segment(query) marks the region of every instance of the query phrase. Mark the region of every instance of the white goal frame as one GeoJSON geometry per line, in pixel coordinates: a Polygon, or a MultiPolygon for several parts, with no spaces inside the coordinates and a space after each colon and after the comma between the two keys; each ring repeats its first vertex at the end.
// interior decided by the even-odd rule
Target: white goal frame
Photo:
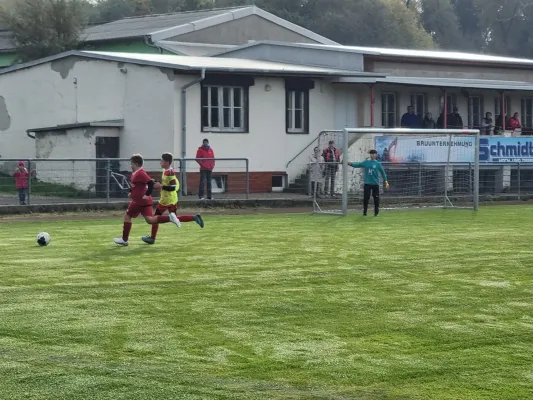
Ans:
{"type": "MultiPolygon", "coordinates": [[[[326,131],[342,134],[343,140],[343,146],[341,158],[342,167],[342,203],[340,212],[337,210],[322,210],[317,202],[316,191],[313,196],[313,213],[322,214],[329,214],[347,216],[349,211],[348,186],[348,172],[346,156],[349,152],[349,140],[351,135],[361,136],[365,134],[372,134],[392,136],[422,136],[426,135],[439,136],[448,136],[451,143],[453,136],[475,136],[473,171],[474,172],[473,183],[473,210],[477,211],[479,207],[479,161],[480,129],[421,129],[399,128],[344,128],[346,129],[335,131],[336,130],[326,131]]],[[[448,185],[444,184],[444,200],[442,208],[456,208],[453,204],[448,196],[448,185]]],[[[447,178],[450,165],[451,147],[449,144],[448,149],[447,163],[445,163],[445,175],[447,178]]]]}

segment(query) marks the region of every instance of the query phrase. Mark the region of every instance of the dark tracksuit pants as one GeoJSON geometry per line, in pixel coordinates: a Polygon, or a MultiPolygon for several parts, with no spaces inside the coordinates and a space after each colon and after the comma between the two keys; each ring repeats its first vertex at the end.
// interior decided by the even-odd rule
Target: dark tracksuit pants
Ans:
{"type": "Polygon", "coordinates": [[[366,215],[368,207],[371,194],[372,195],[374,202],[374,210],[375,214],[379,214],[379,185],[365,184],[364,185],[364,198],[363,200],[364,212],[366,215]]]}

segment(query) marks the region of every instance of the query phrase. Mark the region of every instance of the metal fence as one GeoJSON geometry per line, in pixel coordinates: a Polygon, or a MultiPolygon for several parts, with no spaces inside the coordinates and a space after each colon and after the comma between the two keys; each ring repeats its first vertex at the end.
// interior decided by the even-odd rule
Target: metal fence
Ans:
{"type": "MultiPolygon", "coordinates": [[[[131,171],[129,159],[104,159],[89,158],[85,159],[0,159],[0,205],[12,205],[23,204],[27,205],[96,202],[108,202],[127,201],[131,171]]],[[[250,183],[249,160],[244,158],[191,159],[174,159],[174,167],[180,181],[180,192],[182,196],[199,196],[201,175],[199,162],[214,162],[214,167],[209,180],[212,192],[210,197],[229,199],[248,199],[250,191],[250,183]]],[[[160,159],[144,159],[144,168],[156,181],[161,179],[160,159]]],[[[204,197],[208,197],[206,175],[204,173],[204,197]]],[[[153,198],[159,198],[159,192],[154,191],[153,198]]]]}
{"type": "MultiPolygon", "coordinates": [[[[463,195],[472,195],[474,189],[473,174],[474,163],[450,163],[449,178],[445,177],[445,163],[422,163],[418,162],[396,163],[382,162],[391,184],[391,190],[387,192],[387,196],[406,196],[423,197],[443,194],[446,184],[451,193],[463,195]]],[[[481,199],[494,198],[512,198],[521,199],[533,196],[533,163],[480,163],[480,180],[479,191],[481,199]]],[[[316,187],[320,195],[328,195],[325,190],[327,163],[308,163],[305,172],[295,180],[298,184],[294,191],[303,194],[312,195],[313,182],[317,183],[316,187]]],[[[362,192],[362,172],[356,169],[351,171],[349,191],[352,197],[358,197],[362,192]]],[[[342,190],[341,174],[338,170],[335,175],[335,190],[339,195],[342,190]]],[[[342,167],[339,162],[338,169],[342,167]]]]}

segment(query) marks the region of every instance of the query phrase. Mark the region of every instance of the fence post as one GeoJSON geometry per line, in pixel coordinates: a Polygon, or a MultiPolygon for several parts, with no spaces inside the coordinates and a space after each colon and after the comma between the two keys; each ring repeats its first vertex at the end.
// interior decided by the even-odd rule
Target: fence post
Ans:
{"type": "Polygon", "coordinates": [[[106,161],[106,200],[108,204],[110,201],[110,184],[111,168],[110,161],[108,158],[106,161]]]}
{"type": "Polygon", "coordinates": [[[187,188],[186,169],[186,160],[180,159],[180,175],[182,191],[182,195],[187,196],[187,188]]]}
{"type": "Polygon", "coordinates": [[[419,161],[418,185],[419,191],[418,189],[419,195],[419,197],[422,197],[422,165],[419,161]]]}
{"type": "Polygon", "coordinates": [[[249,197],[250,189],[249,168],[249,159],[247,158],[245,159],[246,171],[246,178],[245,176],[246,182],[246,198],[248,201],[249,197]]]}
{"type": "Polygon", "coordinates": [[[32,181],[32,176],[33,176],[32,172],[31,159],[29,159],[26,161],[27,163],[29,175],[28,176],[28,183],[27,204],[28,206],[31,205],[31,201],[32,181]]]}
{"type": "Polygon", "coordinates": [[[472,167],[472,163],[470,162],[468,163],[469,167],[469,190],[471,195],[472,195],[474,190],[473,189],[473,180],[472,167]]]}
{"type": "Polygon", "coordinates": [[[521,175],[520,162],[518,162],[517,165],[517,176],[518,194],[518,200],[522,199],[521,198],[521,175]]]}

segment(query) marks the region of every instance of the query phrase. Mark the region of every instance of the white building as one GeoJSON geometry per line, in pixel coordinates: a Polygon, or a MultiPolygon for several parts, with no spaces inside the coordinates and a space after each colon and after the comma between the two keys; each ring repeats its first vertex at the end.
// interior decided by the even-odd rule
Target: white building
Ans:
{"type": "MultiPolygon", "coordinates": [[[[2,70],[0,74],[0,158],[125,158],[138,151],[148,158],[158,158],[163,151],[171,151],[180,158],[193,158],[204,137],[208,138],[218,158],[249,158],[252,192],[271,191],[273,176],[287,176],[289,183],[304,171],[313,141],[321,131],[354,126],[397,127],[406,107],[412,104],[420,115],[430,111],[436,116],[443,111],[458,107],[466,127],[479,127],[484,112],[490,111],[499,116],[503,105],[507,113],[520,112],[525,133],[533,129],[533,60],[526,60],[458,53],[372,49],[332,45],[257,42],[228,49],[213,57],[93,52],[71,52],[2,70]]],[[[216,170],[228,178],[230,187],[241,185],[244,162],[220,162],[216,170]]],[[[186,164],[188,172],[196,170],[195,162],[186,164]]]]}

